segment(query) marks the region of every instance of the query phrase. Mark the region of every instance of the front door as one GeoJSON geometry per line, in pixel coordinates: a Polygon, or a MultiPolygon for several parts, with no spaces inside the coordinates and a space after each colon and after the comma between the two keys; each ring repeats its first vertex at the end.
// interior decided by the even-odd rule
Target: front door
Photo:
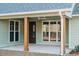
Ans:
{"type": "Polygon", "coordinates": [[[29,22],[29,43],[36,43],[36,22],[29,22]]]}

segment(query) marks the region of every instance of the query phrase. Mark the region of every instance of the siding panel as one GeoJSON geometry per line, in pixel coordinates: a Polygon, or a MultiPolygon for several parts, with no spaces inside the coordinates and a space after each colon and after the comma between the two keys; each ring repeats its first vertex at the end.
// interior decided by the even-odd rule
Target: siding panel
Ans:
{"type": "Polygon", "coordinates": [[[73,49],[76,45],[79,45],[79,17],[73,17],[72,20],[69,20],[70,24],[69,25],[69,48],[73,49]]]}
{"type": "Polygon", "coordinates": [[[23,25],[22,27],[23,22],[21,20],[21,26],[20,33],[21,31],[20,36],[21,34],[20,38],[20,42],[10,42],[9,37],[9,29],[8,28],[9,24],[9,20],[0,20],[0,49],[2,47],[15,45],[18,44],[23,44],[23,27],[22,29],[23,25]]]}

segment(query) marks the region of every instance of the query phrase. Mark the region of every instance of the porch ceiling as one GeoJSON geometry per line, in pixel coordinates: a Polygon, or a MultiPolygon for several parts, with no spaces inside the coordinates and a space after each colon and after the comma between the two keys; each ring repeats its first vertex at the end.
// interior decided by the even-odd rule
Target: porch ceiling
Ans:
{"type": "Polygon", "coordinates": [[[42,17],[28,17],[29,20],[36,20],[34,19],[39,20],[53,20],[51,19],[55,20],[59,20],[60,18],[60,16],[46,16],[42,17]]]}

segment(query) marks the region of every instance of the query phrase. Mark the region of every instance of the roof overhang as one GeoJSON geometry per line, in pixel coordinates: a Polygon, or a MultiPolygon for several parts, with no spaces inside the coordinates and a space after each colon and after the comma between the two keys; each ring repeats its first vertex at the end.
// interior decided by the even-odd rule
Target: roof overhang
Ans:
{"type": "Polygon", "coordinates": [[[72,12],[66,12],[65,15],[67,18],[72,18],[71,13],[72,12]]]}
{"type": "Polygon", "coordinates": [[[58,16],[59,15],[59,11],[63,12],[65,15],[65,12],[70,12],[72,10],[70,9],[66,8],[68,9],[62,9],[50,10],[37,11],[27,12],[22,12],[12,13],[0,14],[0,19],[6,18],[10,17],[8,18],[13,18],[24,17],[34,17],[47,16],[58,16]],[[13,17],[13,16],[14,16],[15,17],[13,17]]]}
{"type": "Polygon", "coordinates": [[[37,14],[41,13],[45,13],[56,12],[63,11],[61,12],[70,11],[70,9],[57,9],[55,10],[49,10],[37,11],[26,12],[22,12],[10,13],[0,14],[0,16],[4,16],[11,15],[16,15],[29,14],[35,14],[39,13],[37,14]]]}

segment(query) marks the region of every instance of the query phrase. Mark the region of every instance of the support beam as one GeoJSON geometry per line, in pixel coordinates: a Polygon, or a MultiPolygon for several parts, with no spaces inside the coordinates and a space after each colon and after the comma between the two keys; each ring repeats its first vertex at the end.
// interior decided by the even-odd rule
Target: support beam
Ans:
{"type": "Polygon", "coordinates": [[[29,22],[26,16],[24,19],[24,51],[28,51],[28,45],[29,41],[28,43],[29,37],[29,22]]]}
{"type": "Polygon", "coordinates": [[[65,24],[65,18],[62,13],[63,12],[59,12],[61,21],[61,47],[60,51],[61,55],[64,55],[65,53],[65,29],[66,31],[65,24]]]}

